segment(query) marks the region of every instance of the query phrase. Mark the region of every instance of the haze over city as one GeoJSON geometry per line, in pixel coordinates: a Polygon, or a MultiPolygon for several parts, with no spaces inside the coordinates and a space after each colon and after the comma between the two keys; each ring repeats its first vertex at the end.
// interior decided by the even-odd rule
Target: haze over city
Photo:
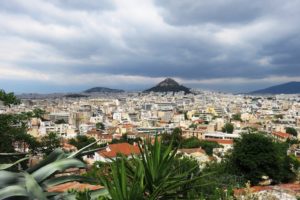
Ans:
{"type": "Polygon", "coordinates": [[[143,90],[161,81],[166,77],[171,77],[189,87],[232,92],[246,92],[280,83],[300,80],[299,60],[300,44],[299,10],[300,2],[292,0],[282,1],[277,0],[255,1],[222,0],[208,1],[176,0],[178,1],[138,0],[91,0],[87,1],[71,0],[55,0],[51,1],[35,0],[0,1],[0,88],[18,93],[31,92],[76,92],[95,86],[103,86],[128,90],[143,90]]]}

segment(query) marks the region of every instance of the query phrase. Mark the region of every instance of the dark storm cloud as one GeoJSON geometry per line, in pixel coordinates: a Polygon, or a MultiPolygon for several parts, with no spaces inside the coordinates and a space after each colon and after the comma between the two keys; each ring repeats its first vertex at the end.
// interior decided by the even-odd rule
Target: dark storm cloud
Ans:
{"type": "Polygon", "coordinates": [[[215,79],[237,80],[244,83],[244,88],[250,87],[246,83],[249,79],[265,82],[270,77],[285,77],[277,80],[288,80],[300,77],[300,28],[297,23],[300,16],[300,2],[292,0],[283,1],[275,0],[256,1],[236,0],[199,1],[185,0],[168,1],[148,0],[143,1],[133,0],[103,0],[99,1],[61,0],[46,1],[40,0],[13,0],[0,2],[0,67],[0,71],[6,79],[17,77],[26,79],[35,78],[41,75],[40,81],[47,80],[47,84],[64,81],[68,84],[74,84],[72,77],[83,84],[90,84],[93,80],[85,77],[93,76],[95,84],[102,81],[96,77],[106,76],[119,77],[115,79],[106,79],[115,85],[122,79],[122,85],[128,77],[128,85],[132,84],[132,77],[137,76],[139,81],[144,77],[151,77],[153,81],[161,77],[176,77],[187,82],[191,79],[196,81],[193,85],[206,86],[213,84],[212,88],[232,88],[237,82],[229,82],[225,85],[215,79]],[[19,69],[23,72],[15,75],[17,71],[11,69],[19,69]],[[204,79],[205,83],[196,83],[204,79]]]}
{"type": "Polygon", "coordinates": [[[287,65],[299,64],[300,62],[300,33],[296,35],[291,35],[290,37],[284,38],[276,42],[269,44],[271,45],[266,45],[262,52],[262,54],[273,56],[274,56],[274,60],[272,62],[273,64],[278,65],[282,65],[289,64],[287,65]]]}
{"type": "Polygon", "coordinates": [[[283,1],[273,0],[254,1],[244,0],[223,0],[205,1],[183,0],[178,1],[168,0],[155,0],[156,4],[164,9],[163,16],[167,22],[172,24],[179,25],[189,25],[205,23],[218,23],[225,24],[227,23],[232,24],[237,23],[237,24],[250,22],[258,18],[263,17],[266,13],[270,12],[274,9],[277,9],[283,1]]]}

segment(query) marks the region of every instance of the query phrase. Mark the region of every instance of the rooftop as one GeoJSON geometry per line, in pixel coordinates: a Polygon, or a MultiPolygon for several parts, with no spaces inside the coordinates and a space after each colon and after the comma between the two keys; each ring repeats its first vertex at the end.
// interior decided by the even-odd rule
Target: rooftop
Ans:
{"type": "Polygon", "coordinates": [[[132,154],[140,154],[140,151],[138,146],[127,144],[129,143],[120,143],[118,144],[111,144],[105,149],[98,152],[98,154],[99,154],[104,157],[113,158],[117,156],[118,154],[122,154],[126,156],[128,156],[132,154]]]}

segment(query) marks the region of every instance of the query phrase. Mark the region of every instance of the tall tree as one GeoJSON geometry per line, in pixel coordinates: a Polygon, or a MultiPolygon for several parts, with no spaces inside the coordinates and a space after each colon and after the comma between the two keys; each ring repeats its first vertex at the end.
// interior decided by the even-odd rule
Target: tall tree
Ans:
{"type": "MultiPolygon", "coordinates": [[[[32,112],[27,113],[13,114],[0,114],[0,138],[2,139],[0,143],[0,153],[15,153],[15,145],[23,146],[24,151],[28,146],[30,150],[35,152],[38,146],[38,143],[36,139],[27,133],[27,125],[28,121],[32,116],[32,112]]],[[[21,101],[12,93],[6,93],[2,90],[0,90],[0,101],[4,101],[4,105],[9,106],[13,104],[17,104],[21,101]]],[[[0,160],[1,163],[15,160],[17,158],[1,157],[0,160]]]]}
{"type": "Polygon", "coordinates": [[[164,145],[168,145],[172,143],[174,147],[179,147],[179,146],[183,140],[182,133],[182,132],[181,128],[178,128],[178,127],[174,129],[171,134],[167,133],[163,133],[162,136],[162,140],[164,145]]]}
{"type": "Polygon", "coordinates": [[[42,152],[46,155],[48,155],[55,150],[55,149],[60,147],[61,146],[60,139],[60,138],[57,133],[53,132],[48,133],[46,136],[45,136],[41,138],[41,140],[42,152]]]}
{"type": "Polygon", "coordinates": [[[7,93],[3,90],[0,90],[0,101],[2,101],[3,102],[5,106],[15,105],[20,104],[20,100],[13,94],[15,93],[10,92],[12,93],[7,93]]]}
{"type": "Polygon", "coordinates": [[[244,134],[241,139],[235,141],[234,148],[232,153],[230,157],[230,161],[232,165],[232,168],[236,174],[243,175],[246,179],[251,181],[251,183],[256,184],[261,180],[262,176],[267,176],[271,178],[274,182],[283,182],[288,181],[296,177],[292,169],[293,165],[297,169],[300,164],[296,162],[286,155],[288,146],[284,143],[276,143],[272,141],[272,139],[262,134],[244,134]]]}
{"type": "Polygon", "coordinates": [[[222,132],[231,133],[233,133],[234,129],[234,127],[232,123],[226,123],[222,129],[222,132]]]}
{"type": "Polygon", "coordinates": [[[200,140],[196,137],[193,137],[183,140],[181,147],[184,148],[198,148],[200,147],[205,150],[206,153],[211,156],[213,153],[213,149],[221,147],[217,142],[210,141],[200,140]]]}
{"type": "Polygon", "coordinates": [[[69,142],[70,144],[75,146],[78,149],[80,149],[96,141],[94,138],[88,137],[84,135],[79,135],[75,138],[73,138],[69,140],[69,142]]]}
{"type": "Polygon", "coordinates": [[[105,130],[105,126],[102,122],[98,122],[97,124],[96,122],[96,128],[101,130],[105,130]]]}
{"type": "Polygon", "coordinates": [[[297,137],[298,134],[296,129],[292,127],[286,127],[286,133],[290,134],[296,137],[297,137]]]}
{"type": "Polygon", "coordinates": [[[239,113],[232,115],[232,119],[238,121],[242,121],[241,116],[241,114],[239,113]]]}
{"type": "Polygon", "coordinates": [[[39,108],[35,108],[33,111],[33,116],[37,118],[42,118],[46,113],[46,111],[39,108]]]}

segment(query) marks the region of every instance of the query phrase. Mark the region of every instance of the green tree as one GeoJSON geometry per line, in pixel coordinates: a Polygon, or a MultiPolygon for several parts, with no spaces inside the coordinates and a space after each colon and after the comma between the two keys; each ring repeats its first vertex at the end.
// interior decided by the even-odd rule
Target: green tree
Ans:
{"type": "Polygon", "coordinates": [[[286,127],[285,131],[286,129],[286,133],[290,134],[296,137],[297,137],[298,134],[295,128],[291,127],[286,127]]]}
{"type": "Polygon", "coordinates": [[[57,133],[53,132],[51,132],[41,138],[41,151],[46,155],[48,155],[55,150],[55,149],[61,147],[60,138],[57,133]]]}
{"type": "Polygon", "coordinates": [[[3,90],[0,90],[0,101],[2,101],[3,102],[5,106],[15,105],[20,104],[20,100],[13,94],[15,93],[7,93],[3,90]]]}
{"type": "Polygon", "coordinates": [[[241,139],[236,140],[234,144],[234,148],[232,153],[229,159],[235,174],[242,175],[253,184],[257,184],[261,180],[262,176],[267,176],[271,178],[275,183],[282,182],[286,182],[291,180],[296,177],[292,170],[292,166],[296,164],[287,155],[287,151],[288,145],[285,143],[276,143],[270,138],[261,134],[244,134],[241,139]]]}
{"type": "Polygon", "coordinates": [[[185,120],[188,120],[188,117],[187,112],[188,111],[184,112],[184,116],[185,120]]]}
{"type": "Polygon", "coordinates": [[[233,194],[233,189],[242,187],[245,183],[243,176],[238,176],[234,174],[230,173],[230,166],[227,160],[226,159],[219,162],[211,162],[206,165],[206,166],[202,171],[203,177],[198,181],[198,185],[201,185],[197,189],[198,192],[202,194],[202,199],[209,200],[225,200],[234,199],[236,198],[232,198],[233,194]]]}
{"type": "Polygon", "coordinates": [[[182,143],[182,146],[180,147],[185,148],[199,148],[201,144],[200,140],[196,137],[192,137],[190,138],[184,139],[182,143]]]}
{"type": "Polygon", "coordinates": [[[247,132],[249,132],[253,133],[258,131],[258,129],[254,127],[247,126],[247,127],[242,128],[242,130],[247,130],[247,132]]]}
{"type": "MultiPolygon", "coordinates": [[[[75,146],[78,149],[80,149],[96,141],[93,137],[88,137],[84,135],[80,135],[76,136],[76,138],[73,138],[69,140],[69,142],[70,144],[75,146]]],[[[97,147],[96,143],[94,146],[95,147],[97,147]]]]}
{"type": "Polygon", "coordinates": [[[234,127],[232,123],[226,123],[222,129],[222,132],[231,133],[233,133],[234,129],[234,127]]]}
{"type": "Polygon", "coordinates": [[[212,141],[207,141],[203,140],[201,141],[200,142],[200,147],[205,150],[206,154],[207,152],[207,155],[211,156],[213,154],[213,150],[214,148],[218,148],[223,147],[216,142],[212,141]]]}
{"type": "Polygon", "coordinates": [[[66,124],[66,121],[63,119],[59,119],[55,121],[55,124],[66,124]]]}
{"type": "MultiPolygon", "coordinates": [[[[28,116],[24,114],[0,114],[0,138],[2,138],[1,142],[0,143],[0,152],[3,153],[13,153],[15,152],[15,148],[14,144],[18,144],[24,147],[23,151],[25,149],[27,145],[29,146],[29,150],[33,153],[35,153],[39,145],[39,144],[35,138],[28,134],[27,133],[27,128],[28,116]]],[[[14,160],[17,160],[19,158],[15,158],[12,160],[9,159],[12,157],[0,157],[0,163],[6,162],[10,162],[14,160]]]]}
{"type": "Polygon", "coordinates": [[[286,143],[290,145],[297,144],[299,144],[299,140],[297,139],[293,139],[287,138],[286,143]]]}
{"type": "Polygon", "coordinates": [[[98,129],[102,130],[105,130],[105,126],[102,122],[98,122],[97,124],[96,122],[96,129],[100,130],[98,129]]]}
{"type": "Polygon", "coordinates": [[[46,113],[46,111],[39,108],[35,108],[33,111],[33,117],[39,118],[43,118],[43,117],[46,113]]]}
{"type": "Polygon", "coordinates": [[[197,148],[201,147],[206,153],[206,154],[211,156],[213,153],[213,149],[216,148],[223,147],[216,142],[212,141],[200,140],[196,137],[193,137],[183,140],[181,147],[184,148],[197,148]]]}
{"type": "Polygon", "coordinates": [[[172,143],[174,148],[175,146],[176,148],[180,146],[181,142],[183,141],[182,132],[181,128],[178,128],[178,127],[174,129],[171,134],[167,133],[163,133],[162,136],[162,138],[163,144],[168,146],[169,145],[172,143]]]}
{"type": "Polygon", "coordinates": [[[99,184],[103,183],[101,181],[102,177],[106,176],[107,178],[112,177],[111,167],[111,163],[110,162],[106,162],[96,161],[92,166],[87,172],[85,175],[86,177],[93,178],[97,181],[98,185],[99,184]]]}
{"type": "Polygon", "coordinates": [[[282,114],[278,114],[273,116],[277,119],[283,119],[283,115],[282,114]]]}
{"type": "Polygon", "coordinates": [[[241,114],[239,113],[235,114],[232,116],[232,118],[233,120],[238,121],[242,121],[241,116],[241,114]]]}
{"type": "Polygon", "coordinates": [[[189,128],[196,129],[197,128],[197,124],[194,124],[194,123],[190,125],[189,128]]]}
{"type": "Polygon", "coordinates": [[[136,139],[128,138],[127,134],[128,135],[126,132],[124,135],[123,133],[120,139],[114,139],[116,138],[112,139],[112,140],[111,144],[124,143],[134,144],[135,143],[141,142],[143,140],[139,137],[135,138],[136,139]]]}

